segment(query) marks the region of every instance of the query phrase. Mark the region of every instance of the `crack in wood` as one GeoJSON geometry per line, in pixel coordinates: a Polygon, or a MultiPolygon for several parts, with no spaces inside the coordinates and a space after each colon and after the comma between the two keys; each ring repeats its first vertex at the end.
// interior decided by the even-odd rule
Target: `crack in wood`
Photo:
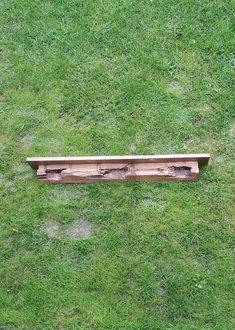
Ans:
{"type": "Polygon", "coordinates": [[[187,176],[191,174],[191,172],[192,168],[188,166],[173,166],[170,168],[174,171],[175,175],[182,176],[187,176]]]}

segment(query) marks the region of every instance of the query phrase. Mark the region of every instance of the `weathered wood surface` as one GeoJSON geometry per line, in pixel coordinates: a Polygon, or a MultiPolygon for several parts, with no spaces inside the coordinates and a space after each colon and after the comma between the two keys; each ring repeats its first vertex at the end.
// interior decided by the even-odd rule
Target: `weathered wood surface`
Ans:
{"type": "Polygon", "coordinates": [[[36,169],[39,180],[45,183],[85,183],[92,182],[115,181],[185,181],[193,181],[198,177],[199,171],[199,167],[208,163],[210,157],[209,154],[192,154],[190,155],[162,155],[140,156],[113,156],[83,157],[49,157],[27,158],[27,161],[32,168],[36,169]]]}

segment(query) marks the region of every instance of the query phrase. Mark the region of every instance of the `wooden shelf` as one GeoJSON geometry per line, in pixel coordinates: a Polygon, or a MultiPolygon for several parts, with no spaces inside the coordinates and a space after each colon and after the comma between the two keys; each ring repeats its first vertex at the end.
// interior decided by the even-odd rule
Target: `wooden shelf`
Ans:
{"type": "Polygon", "coordinates": [[[197,179],[199,172],[199,168],[204,165],[207,165],[210,158],[210,154],[174,154],[170,155],[142,155],[135,156],[131,155],[127,156],[101,156],[79,157],[31,157],[27,158],[27,162],[32,168],[37,170],[37,175],[40,181],[46,183],[82,183],[110,181],[168,181],[192,181],[197,179]]]}

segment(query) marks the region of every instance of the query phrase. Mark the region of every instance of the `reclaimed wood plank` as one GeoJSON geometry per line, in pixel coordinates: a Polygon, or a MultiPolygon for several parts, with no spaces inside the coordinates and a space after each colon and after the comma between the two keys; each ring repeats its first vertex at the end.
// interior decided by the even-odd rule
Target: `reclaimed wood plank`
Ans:
{"type": "Polygon", "coordinates": [[[210,154],[176,154],[170,155],[116,156],[64,157],[31,157],[27,158],[28,164],[34,169],[36,169],[39,180],[45,183],[82,183],[91,182],[114,181],[128,181],[132,180],[139,181],[194,181],[198,176],[200,167],[207,164],[210,158],[210,154]]]}

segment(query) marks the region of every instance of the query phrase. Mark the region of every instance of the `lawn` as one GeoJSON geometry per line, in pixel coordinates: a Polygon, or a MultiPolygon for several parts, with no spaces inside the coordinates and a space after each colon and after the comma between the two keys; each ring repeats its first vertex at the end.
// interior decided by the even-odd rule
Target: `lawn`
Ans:
{"type": "Polygon", "coordinates": [[[235,206],[234,172],[235,102],[234,92],[235,82],[235,35],[234,20],[235,2],[230,0],[145,0],[95,1],[63,0],[31,1],[1,0],[0,43],[0,155],[0,329],[45,330],[54,329],[107,330],[235,330],[234,232],[235,206]],[[34,173],[25,162],[26,156],[61,156],[147,154],[165,154],[170,153],[211,153],[211,163],[203,169],[197,182],[185,183],[111,183],[76,185],[44,185],[39,183],[34,173]]]}

